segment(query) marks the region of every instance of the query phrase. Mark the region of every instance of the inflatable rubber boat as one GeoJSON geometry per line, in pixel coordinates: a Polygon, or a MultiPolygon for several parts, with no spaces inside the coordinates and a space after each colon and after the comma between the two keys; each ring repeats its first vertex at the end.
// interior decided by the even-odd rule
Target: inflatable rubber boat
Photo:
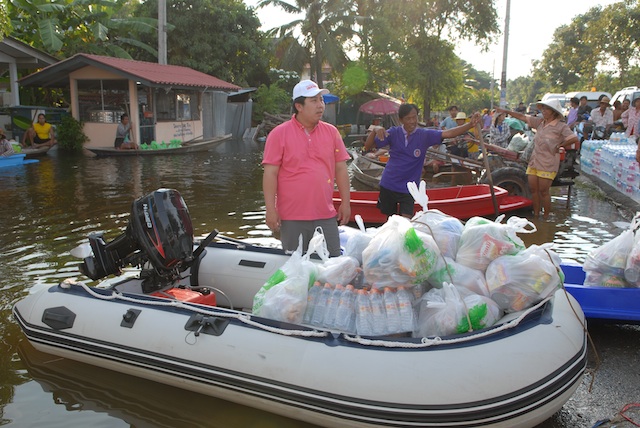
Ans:
{"type": "Polygon", "coordinates": [[[398,335],[369,337],[258,317],[250,313],[254,295],[289,258],[285,252],[209,235],[194,251],[193,230],[185,203],[176,191],[161,189],[134,202],[127,231],[109,243],[99,235],[90,236],[92,254],[85,258],[80,271],[94,280],[118,273],[127,264],[143,266],[138,275],[108,280],[93,288],[71,279],[28,295],[14,306],[13,315],[31,344],[40,351],[254,407],[318,425],[330,427],[534,427],[558,411],[579,386],[587,363],[585,319],[576,300],[562,290],[525,311],[508,314],[492,327],[452,336],[416,338],[398,335]]]}

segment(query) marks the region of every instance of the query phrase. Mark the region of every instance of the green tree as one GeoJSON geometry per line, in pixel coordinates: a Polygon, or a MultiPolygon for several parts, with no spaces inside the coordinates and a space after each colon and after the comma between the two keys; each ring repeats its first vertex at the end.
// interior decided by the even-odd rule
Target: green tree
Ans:
{"type": "Polygon", "coordinates": [[[406,87],[408,92],[416,95],[422,102],[424,115],[430,114],[432,104],[442,108],[461,92],[465,85],[463,65],[453,52],[453,42],[460,40],[470,40],[480,45],[479,49],[487,48],[492,36],[498,33],[497,14],[492,0],[479,0],[471,2],[463,0],[399,0],[392,2],[377,2],[379,9],[378,15],[384,19],[389,31],[373,32],[371,45],[375,62],[383,65],[386,76],[384,80],[391,82],[401,81],[406,87]],[[455,34],[450,40],[443,40],[443,34],[455,34]],[[385,56],[386,60],[375,58],[385,56]]]}
{"type": "Polygon", "coordinates": [[[10,35],[12,31],[11,23],[9,18],[7,5],[4,1],[0,1],[0,41],[6,36],[10,35]]]}
{"type": "Polygon", "coordinates": [[[593,33],[593,18],[601,14],[600,7],[591,9],[587,14],[578,16],[568,25],[562,26],[555,30],[553,41],[544,52],[538,68],[542,71],[548,84],[550,92],[565,92],[578,83],[582,77],[592,77],[596,74],[597,66],[602,60],[602,51],[597,47],[599,36],[593,33]]]}
{"type": "Polygon", "coordinates": [[[532,76],[522,76],[508,82],[506,98],[507,98],[507,104],[512,107],[517,106],[521,101],[527,104],[534,102],[542,98],[540,94],[547,91],[543,91],[543,82],[540,80],[532,76]]]}
{"type": "Polygon", "coordinates": [[[344,48],[354,35],[353,27],[355,18],[350,2],[346,0],[297,0],[293,3],[289,3],[283,0],[262,0],[257,7],[272,5],[282,8],[286,12],[303,15],[303,18],[294,20],[270,31],[270,35],[276,38],[278,44],[284,43],[287,47],[282,56],[281,64],[283,68],[301,71],[306,63],[310,64],[312,78],[323,88],[322,66],[326,63],[337,71],[341,71],[349,61],[344,48]]]}
{"type": "Polygon", "coordinates": [[[634,60],[640,59],[640,2],[628,0],[607,6],[596,20],[594,27],[600,29],[597,40],[599,48],[602,52],[605,52],[617,62],[621,80],[625,81],[625,75],[629,68],[630,63],[634,60]]]}
{"type": "Polygon", "coordinates": [[[291,106],[291,98],[290,93],[281,88],[275,83],[268,86],[263,84],[257,89],[254,97],[255,101],[253,112],[253,118],[254,122],[259,122],[263,119],[264,113],[269,113],[273,114],[280,113],[289,113],[291,106]]]}
{"type": "MultiPolygon", "coordinates": [[[[269,56],[264,54],[270,50],[263,33],[259,31],[260,23],[254,12],[239,0],[200,0],[196,2],[180,0],[167,0],[167,21],[172,27],[167,34],[167,63],[185,66],[243,86],[267,81],[269,56]]],[[[149,0],[139,5],[135,12],[135,15],[157,17],[158,4],[157,0],[149,0]]],[[[138,50],[134,55],[136,59],[156,61],[156,57],[147,52],[138,50]]],[[[157,33],[153,34],[140,34],[140,39],[149,44],[157,43],[157,33]]]]}
{"type": "Polygon", "coordinates": [[[400,78],[402,82],[423,106],[422,110],[425,117],[430,117],[432,104],[443,106],[450,102],[450,94],[459,93],[463,79],[462,65],[458,57],[454,54],[452,45],[435,37],[424,36],[413,40],[400,56],[400,61],[404,66],[400,78]]]}
{"type": "Polygon", "coordinates": [[[134,31],[138,33],[157,31],[157,20],[137,17],[119,13],[125,3],[115,0],[9,0],[8,9],[13,28],[13,36],[24,41],[53,55],[63,58],[82,52],[127,58],[131,58],[126,50],[134,47],[155,53],[154,48],[128,36],[134,31]]]}

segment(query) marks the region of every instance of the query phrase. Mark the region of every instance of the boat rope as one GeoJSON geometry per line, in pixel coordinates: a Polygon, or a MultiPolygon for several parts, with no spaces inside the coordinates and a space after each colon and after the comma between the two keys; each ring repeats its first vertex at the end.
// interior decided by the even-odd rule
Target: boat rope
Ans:
{"type": "Polygon", "coordinates": [[[411,342],[391,341],[384,339],[369,339],[358,336],[354,336],[343,334],[343,337],[348,341],[367,346],[389,347],[415,349],[431,347],[433,346],[457,344],[475,340],[479,338],[488,337],[516,327],[532,312],[545,305],[553,296],[550,296],[525,311],[516,318],[501,325],[485,331],[477,332],[473,334],[467,334],[461,337],[450,338],[444,339],[440,337],[426,338],[422,338],[420,343],[411,342]]]}
{"type": "MultiPolygon", "coordinates": [[[[587,340],[594,354],[596,362],[594,368],[589,370],[588,371],[591,376],[591,380],[588,389],[589,393],[592,391],[595,381],[595,375],[598,371],[602,361],[600,357],[597,349],[588,329],[585,318],[580,316],[574,305],[569,297],[570,293],[566,289],[564,282],[561,281],[561,287],[566,297],[568,303],[575,317],[581,325],[587,337],[587,340]]],[[[555,268],[559,278],[564,278],[561,269],[554,261],[552,256],[547,247],[542,247],[549,260],[555,268]]]]}
{"type": "Polygon", "coordinates": [[[287,336],[316,337],[320,338],[329,336],[330,332],[326,331],[310,330],[295,330],[269,326],[257,321],[253,320],[251,314],[236,312],[226,312],[223,310],[210,310],[192,305],[178,300],[166,299],[155,301],[125,295],[113,289],[111,295],[106,295],[95,291],[85,283],[76,281],[73,279],[67,279],[59,285],[63,288],[70,288],[71,285],[76,285],[81,287],[89,294],[95,298],[103,300],[120,300],[150,306],[173,307],[182,309],[201,314],[215,317],[235,319],[245,324],[271,332],[287,336]]]}
{"type": "MultiPolygon", "coordinates": [[[[245,324],[274,333],[289,336],[312,337],[320,338],[327,337],[332,333],[328,331],[310,330],[294,330],[270,326],[252,319],[252,315],[244,313],[230,313],[219,309],[214,311],[199,307],[176,300],[163,300],[153,301],[125,295],[115,290],[109,295],[95,292],[92,288],[82,282],[78,282],[73,279],[68,279],[59,284],[63,288],[69,288],[73,285],[80,286],[93,297],[103,300],[119,300],[151,306],[174,307],[205,315],[223,318],[235,319],[245,324]]],[[[552,295],[524,311],[516,318],[505,323],[487,330],[465,335],[461,337],[447,338],[436,337],[430,338],[422,338],[420,342],[407,342],[378,338],[374,339],[364,338],[358,335],[354,336],[343,332],[342,336],[346,341],[366,346],[374,346],[378,347],[416,349],[442,345],[447,345],[463,343],[494,335],[507,330],[517,327],[529,314],[543,306],[554,296],[552,295]]]]}

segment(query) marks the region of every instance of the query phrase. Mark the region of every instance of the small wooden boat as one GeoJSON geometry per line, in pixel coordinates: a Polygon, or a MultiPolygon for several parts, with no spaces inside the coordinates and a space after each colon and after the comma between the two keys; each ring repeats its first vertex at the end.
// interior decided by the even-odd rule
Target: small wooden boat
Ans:
{"type": "Polygon", "coordinates": [[[206,140],[198,140],[182,143],[182,147],[150,150],[121,150],[114,147],[87,147],[85,148],[100,157],[113,156],[147,156],[180,154],[207,151],[212,149],[224,142],[231,139],[232,135],[227,133],[226,135],[206,140]]]}
{"type": "Polygon", "coordinates": [[[0,168],[13,167],[23,165],[40,162],[36,159],[26,159],[26,155],[23,153],[19,153],[8,156],[0,156],[0,168]]]}
{"type": "Polygon", "coordinates": [[[21,149],[21,153],[25,154],[27,159],[37,158],[38,157],[43,156],[47,154],[51,148],[50,146],[43,146],[37,148],[29,147],[23,148],[21,149]]]}
{"type": "Polygon", "coordinates": [[[587,286],[584,285],[585,275],[581,265],[575,264],[563,264],[561,267],[565,275],[565,288],[580,304],[586,317],[592,319],[610,322],[636,324],[640,324],[640,288],[622,288],[587,286]]]}
{"type": "Polygon", "coordinates": [[[576,301],[561,289],[529,309],[507,315],[491,327],[451,336],[434,337],[384,336],[365,337],[330,328],[290,323],[255,316],[250,310],[255,293],[290,259],[282,250],[254,246],[240,241],[214,242],[209,237],[193,252],[192,224],[181,198],[165,189],[134,202],[130,223],[123,235],[106,244],[99,234],[89,238],[94,255],[85,258],[81,270],[93,279],[104,278],[128,264],[147,266],[137,275],[106,282],[95,288],[71,280],[30,293],[13,306],[13,315],[31,344],[40,351],[250,406],[326,427],[454,427],[533,428],[559,410],[580,385],[587,361],[587,342],[583,316],[576,301]]]}
{"type": "MultiPolygon", "coordinates": [[[[429,199],[429,208],[438,210],[460,219],[466,219],[476,216],[490,216],[495,214],[492,197],[489,185],[485,184],[478,185],[467,185],[427,189],[427,195],[429,199]]],[[[359,214],[363,219],[365,223],[374,224],[381,224],[387,222],[387,217],[376,207],[379,191],[351,191],[351,221],[355,221],[355,215],[359,214]]],[[[533,202],[523,196],[509,195],[505,189],[498,187],[493,187],[500,213],[504,213],[530,207],[533,202]]],[[[335,191],[333,197],[334,207],[338,208],[341,202],[339,192],[335,191]]],[[[423,208],[415,203],[414,212],[419,212],[423,208]]]]}
{"type": "Polygon", "coordinates": [[[385,167],[385,163],[359,154],[355,151],[351,150],[350,153],[353,159],[350,166],[354,179],[374,189],[379,189],[380,185],[380,180],[385,167]]]}

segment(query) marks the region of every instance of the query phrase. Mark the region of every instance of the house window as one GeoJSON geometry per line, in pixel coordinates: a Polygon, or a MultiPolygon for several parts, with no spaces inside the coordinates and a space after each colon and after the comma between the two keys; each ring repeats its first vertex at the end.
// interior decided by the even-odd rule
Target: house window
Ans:
{"type": "Polygon", "coordinates": [[[80,120],[86,122],[115,123],[119,123],[121,115],[127,112],[127,105],[129,97],[128,86],[128,80],[78,80],[78,96],[80,120]]]}
{"type": "Polygon", "coordinates": [[[158,90],[156,99],[157,101],[156,107],[157,117],[158,121],[177,121],[200,120],[198,105],[199,105],[199,95],[196,91],[176,90],[170,90],[169,92],[158,90]]]}

